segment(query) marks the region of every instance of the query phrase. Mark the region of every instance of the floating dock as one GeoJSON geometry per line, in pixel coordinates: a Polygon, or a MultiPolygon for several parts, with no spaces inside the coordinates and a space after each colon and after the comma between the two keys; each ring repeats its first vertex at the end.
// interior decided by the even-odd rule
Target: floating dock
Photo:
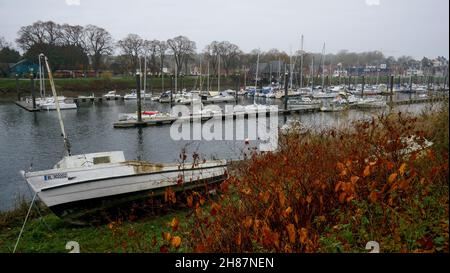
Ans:
{"type": "MultiPolygon", "coordinates": [[[[143,119],[143,121],[139,123],[137,120],[133,120],[119,121],[113,124],[114,128],[131,128],[153,126],[164,125],[171,124],[177,120],[189,122],[193,122],[194,120],[199,118],[203,121],[209,120],[213,117],[212,115],[196,116],[192,116],[179,118],[168,116],[143,119]]],[[[398,105],[439,102],[438,101],[448,100],[448,96],[444,97],[426,98],[418,98],[407,100],[399,100],[390,102],[388,99],[387,104],[398,105]]],[[[285,115],[289,115],[295,113],[309,113],[321,111],[319,106],[309,107],[301,107],[303,106],[293,107],[291,106],[287,109],[278,109],[277,114],[285,115]]],[[[248,117],[248,113],[244,112],[228,114],[222,114],[219,116],[213,116],[224,120],[228,117],[235,119],[239,116],[243,116],[246,120],[248,117]]],[[[271,111],[262,111],[260,112],[255,112],[256,117],[261,114],[266,116],[270,116],[271,111]]],[[[357,108],[357,105],[353,105],[349,108],[357,108]]]]}
{"type": "Polygon", "coordinates": [[[15,101],[15,104],[26,110],[30,112],[35,112],[40,111],[40,108],[36,107],[37,108],[33,108],[33,106],[32,102],[20,101],[15,101]]]}
{"type": "Polygon", "coordinates": [[[114,98],[108,97],[83,97],[71,98],[74,102],[75,103],[77,104],[81,102],[98,102],[114,100],[124,100],[124,97],[122,96],[120,97],[112,97],[114,98]]]}

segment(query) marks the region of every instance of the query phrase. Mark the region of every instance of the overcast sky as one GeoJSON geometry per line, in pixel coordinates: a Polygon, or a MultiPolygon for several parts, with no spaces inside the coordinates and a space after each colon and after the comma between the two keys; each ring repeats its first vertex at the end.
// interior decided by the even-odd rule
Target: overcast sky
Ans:
{"type": "Polygon", "coordinates": [[[408,55],[418,58],[424,57],[449,56],[449,0],[443,0],[209,0],[36,0],[0,0],[0,35],[12,43],[16,38],[19,28],[39,20],[52,20],[56,22],[82,25],[93,24],[106,28],[117,41],[130,33],[135,33],[146,39],[167,39],[183,34],[197,43],[197,51],[201,50],[213,40],[227,40],[238,45],[243,50],[247,52],[257,47],[263,51],[274,48],[288,52],[297,50],[300,45],[300,34],[304,35],[304,48],[308,51],[320,52],[325,41],[326,51],[335,53],[341,49],[359,52],[364,51],[381,50],[384,54],[393,56],[408,55]]]}

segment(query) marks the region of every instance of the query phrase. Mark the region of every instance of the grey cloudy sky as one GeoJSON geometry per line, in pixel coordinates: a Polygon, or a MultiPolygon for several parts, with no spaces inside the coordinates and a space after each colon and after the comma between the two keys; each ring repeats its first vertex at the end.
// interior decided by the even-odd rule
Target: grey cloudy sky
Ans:
{"type": "Polygon", "coordinates": [[[299,48],[301,33],[305,38],[305,50],[320,52],[324,41],[328,52],[336,52],[342,48],[357,52],[375,50],[381,50],[388,56],[410,55],[416,58],[442,56],[449,57],[449,0],[278,0],[40,0],[36,1],[14,0],[0,0],[0,36],[4,36],[9,41],[14,41],[21,26],[30,24],[38,20],[52,20],[56,22],[82,25],[93,24],[103,27],[110,31],[115,40],[119,40],[129,33],[135,33],[147,39],[166,39],[183,34],[196,42],[198,51],[204,49],[205,45],[214,40],[227,40],[238,45],[246,52],[259,47],[263,50],[275,48],[289,52],[299,48]]]}

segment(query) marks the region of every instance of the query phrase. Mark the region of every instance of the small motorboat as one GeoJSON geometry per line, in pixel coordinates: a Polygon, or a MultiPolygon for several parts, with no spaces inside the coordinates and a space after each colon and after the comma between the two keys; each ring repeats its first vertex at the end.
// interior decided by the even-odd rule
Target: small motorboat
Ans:
{"type": "MultiPolygon", "coordinates": [[[[72,109],[77,109],[77,104],[73,102],[74,101],[63,96],[58,96],[59,109],[63,110],[72,109]]],[[[53,97],[49,97],[39,103],[39,106],[41,110],[56,110],[56,103],[54,98],[53,97]]]]}
{"type": "Polygon", "coordinates": [[[111,91],[109,91],[101,97],[104,97],[102,98],[112,99],[121,98],[122,96],[118,94],[117,94],[115,90],[111,91]]]}
{"type": "MultiPolygon", "coordinates": [[[[124,99],[127,100],[132,100],[137,99],[137,94],[136,90],[132,90],[131,93],[124,95],[124,99]]],[[[152,97],[153,96],[149,93],[147,93],[143,90],[141,90],[141,99],[151,99],[152,97]]]]}

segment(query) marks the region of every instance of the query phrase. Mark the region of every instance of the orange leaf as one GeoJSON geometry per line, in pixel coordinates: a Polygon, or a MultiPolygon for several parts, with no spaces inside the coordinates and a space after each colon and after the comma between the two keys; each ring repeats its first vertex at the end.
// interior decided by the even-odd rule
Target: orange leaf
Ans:
{"type": "Polygon", "coordinates": [[[281,207],[284,207],[285,201],[285,196],[283,191],[279,191],[279,194],[278,195],[281,207]]]}
{"type": "Polygon", "coordinates": [[[389,176],[388,181],[390,183],[392,183],[397,177],[397,173],[393,173],[389,176]]]}
{"type": "Polygon", "coordinates": [[[351,183],[354,184],[359,180],[359,177],[357,176],[352,176],[351,179],[351,183]]]}
{"type": "Polygon", "coordinates": [[[250,228],[253,222],[253,221],[251,216],[246,216],[245,220],[244,221],[244,227],[249,228],[250,228]]]}
{"type": "Polygon", "coordinates": [[[310,204],[312,201],[312,196],[310,195],[309,194],[306,198],[307,203],[310,204]]]}
{"type": "Polygon", "coordinates": [[[169,241],[170,241],[171,237],[171,234],[168,232],[162,232],[162,236],[164,240],[169,241]]]}
{"type": "Polygon", "coordinates": [[[179,224],[179,220],[175,217],[174,217],[171,222],[170,225],[171,226],[173,231],[176,231],[178,228],[179,224]]]}
{"type": "Polygon", "coordinates": [[[400,167],[398,171],[399,171],[400,175],[403,176],[405,172],[406,166],[407,166],[406,163],[403,163],[400,167]]]}
{"type": "Polygon", "coordinates": [[[295,226],[292,224],[288,224],[286,228],[288,233],[290,243],[295,243],[296,236],[295,235],[295,226]]]}
{"type": "Polygon", "coordinates": [[[187,205],[188,207],[192,207],[193,203],[193,196],[191,195],[187,197],[187,205]]]}
{"type": "Polygon", "coordinates": [[[370,165],[366,166],[363,172],[363,177],[366,177],[370,175],[370,166],[368,166],[370,165]]]}
{"type": "Polygon", "coordinates": [[[238,235],[236,235],[235,239],[236,245],[240,246],[241,244],[241,234],[239,231],[238,235]]]}
{"type": "Polygon", "coordinates": [[[178,248],[180,247],[181,243],[181,238],[179,236],[175,236],[171,238],[170,242],[173,247],[178,248]]]}
{"type": "Polygon", "coordinates": [[[394,166],[394,163],[390,162],[388,162],[386,163],[387,169],[387,170],[391,170],[394,166]]]}
{"type": "Polygon", "coordinates": [[[289,216],[289,215],[292,211],[292,209],[293,208],[289,207],[283,211],[283,216],[285,217],[289,216]]]}
{"type": "Polygon", "coordinates": [[[372,191],[369,196],[370,201],[374,203],[377,201],[378,197],[378,193],[374,191],[372,191]]]}
{"type": "Polygon", "coordinates": [[[306,242],[308,234],[308,232],[306,228],[301,228],[299,234],[300,232],[299,236],[300,234],[299,238],[300,236],[300,241],[303,245],[306,242]]]}

